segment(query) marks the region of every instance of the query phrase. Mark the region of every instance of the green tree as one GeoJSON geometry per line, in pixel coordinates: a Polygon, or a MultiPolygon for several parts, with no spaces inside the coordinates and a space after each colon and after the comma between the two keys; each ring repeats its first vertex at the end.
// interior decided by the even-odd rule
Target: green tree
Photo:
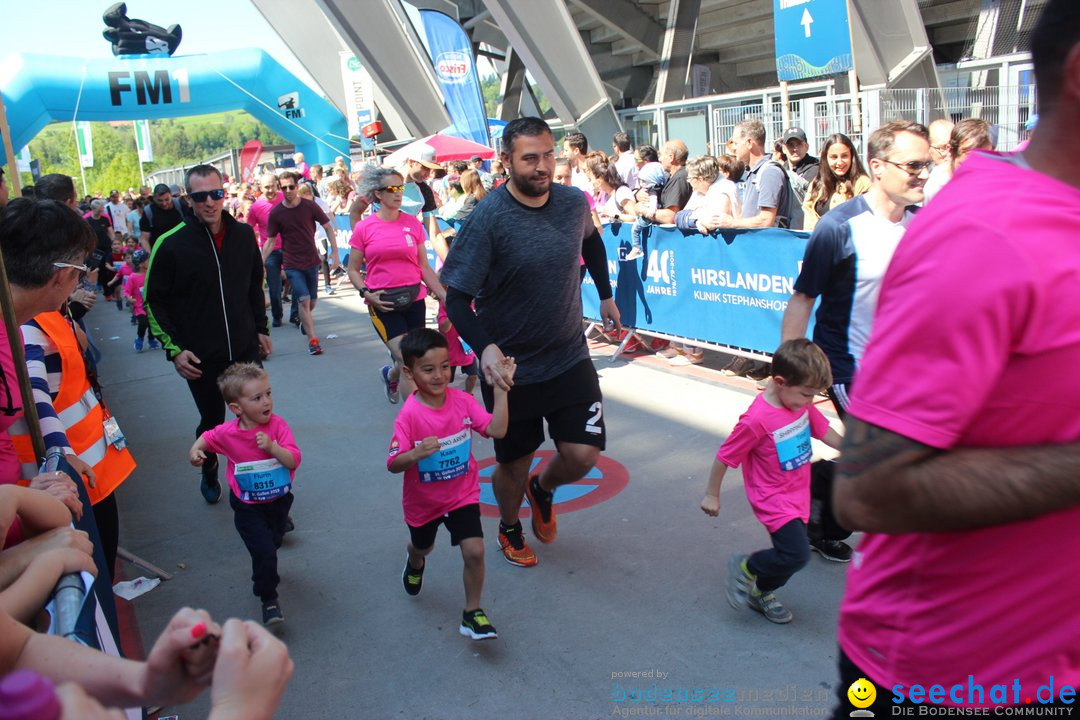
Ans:
{"type": "MultiPolygon", "coordinates": [[[[142,166],[146,175],[157,169],[193,165],[233,149],[239,149],[249,140],[257,138],[267,145],[286,144],[285,140],[246,113],[235,111],[191,118],[172,118],[150,121],[150,131],[155,160],[142,166]]],[[[131,122],[113,124],[105,123],[91,123],[95,166],[85,170],[87,188],[91,194],[138,186],[141,181],[133,128],[131,122]]],[[[47,126],[30,144],[31,156],[39,161],[42,174],[61,173],[74,177],[81,195],[82,183],[73,124],[66,122],[47,126]]],[[[30,173],[21,173],[21,180],[24,186],[33,182],[30,173]]]]}
{"type": "Polygon", "coordinates": [[[498,106],[500,99],[500,78],[494,74],[481,79],[481,88],[486,111],[488,117],[496,117],[498,106]]]}

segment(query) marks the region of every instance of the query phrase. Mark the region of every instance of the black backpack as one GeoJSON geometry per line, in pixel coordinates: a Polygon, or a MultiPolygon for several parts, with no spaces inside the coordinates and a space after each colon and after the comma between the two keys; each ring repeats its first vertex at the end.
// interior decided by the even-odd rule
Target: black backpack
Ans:
{"type": "MultiPolygon", "coordinates": [[[[152,213],[153,202],[150,202],[143,207],[143,216],[152,229],[153,226],[153,211],[152,213]]],[[[182,217],[184,216],[183,207],[179,198],[173,197],[172,202],[173,206],[182,217]]]]}

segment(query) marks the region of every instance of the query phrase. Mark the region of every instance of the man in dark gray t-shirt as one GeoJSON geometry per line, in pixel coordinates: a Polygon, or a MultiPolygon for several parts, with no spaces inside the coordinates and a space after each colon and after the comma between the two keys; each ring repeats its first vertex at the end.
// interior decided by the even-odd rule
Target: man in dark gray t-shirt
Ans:
{"type": "Polygon", "coordinates": [[[583,258],[601,297],[601,315],[606,325],[619,329],[619,313],[612,298],[605,250],[585,199],[577,189],[553,184],[555,157],[553,137],[546,123],[538,118],[520,118],[504,128],[501,158],[510,179],[480,202],[459,231],[440,274],[447,291],[447,313],[460,334],[480,354],[484,399],[491,410],[495,385],[508,390],[510,421],[505,437],[494,442],[497,463],[492,483],[500,511],[499,542],[505,558],[514,565],[533,566],[538,560],[524,540],[519,515],[523,497],[528,493],[534,534],[544,544],[556,539],[556,523],[552,500],[554,488],[580,480],[594,466],[605,443],[602,396],[582,331],[580,263],[583,258]],[[541,475],[528,477],[535,451],[544,441],[544,420],[558,451],[541,475]],[[518,367],[512,379],[502,376],[500,362],[506,355],[514,358],[518,367]]]}

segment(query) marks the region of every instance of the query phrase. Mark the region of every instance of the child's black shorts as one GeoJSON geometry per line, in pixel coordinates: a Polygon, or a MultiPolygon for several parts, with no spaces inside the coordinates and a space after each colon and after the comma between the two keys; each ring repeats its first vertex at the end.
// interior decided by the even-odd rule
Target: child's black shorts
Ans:
{"type": "Polygon", "coordinates": [[[450,380],[452,383],[455,379],[456,371],[459,367],[465,376],[477,377],[479,374],[479,363],[478,359],[474,357],[472,364],[461,366],[451,366],[451,375],[450,380]]]}
{"type": "Polygon", "coordinates": [[[457,546],[463,540],[475,537],[484,538],[480,518],[479,503],[472,503],[458,508],[419,527],[408,525],[412,546],[418,550],[425,550],[431,547],[434,543],[439,525],[444,524],[451,535],[451,544],[457,546]]]}

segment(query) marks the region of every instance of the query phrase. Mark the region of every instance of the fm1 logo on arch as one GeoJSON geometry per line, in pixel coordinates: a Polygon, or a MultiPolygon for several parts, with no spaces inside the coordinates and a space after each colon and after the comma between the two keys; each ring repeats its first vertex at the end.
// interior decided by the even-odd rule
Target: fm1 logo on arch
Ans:
{"type": "Polygon", "coordinates": [[[112,71],[108,73],[111,106],[117,107],[123,104],[123,93],[134,92],[137,105],[148,105],[171,104],[175,101],[181,103],[187,103],[190,99],[188,69],[178,69],[173,71],[159,70],[152,72],[144,70],[126,71],[112,71]]]}
{"type": "MultiPolygon", "coordinates": [[[[622,492],[628,483],[629,474],[625,466],[602,454],[595,467],[580,481],[557,488],[554,497],[554,505],[556,513],[570,512],[597,505],[610,499],[622,492]]],[[[478,460],[480,483],[480,509],[482,516],[498,518],[499,514],[491,480],[496,463],[493,457],[478,460]]],[[[554,454],[554,450],[539,450],[533,458],[530,475],[542,473],[554,454]]],[[[523,502],[521,517],[529,517],[528,502],[526,498],[523,502]]]]}

